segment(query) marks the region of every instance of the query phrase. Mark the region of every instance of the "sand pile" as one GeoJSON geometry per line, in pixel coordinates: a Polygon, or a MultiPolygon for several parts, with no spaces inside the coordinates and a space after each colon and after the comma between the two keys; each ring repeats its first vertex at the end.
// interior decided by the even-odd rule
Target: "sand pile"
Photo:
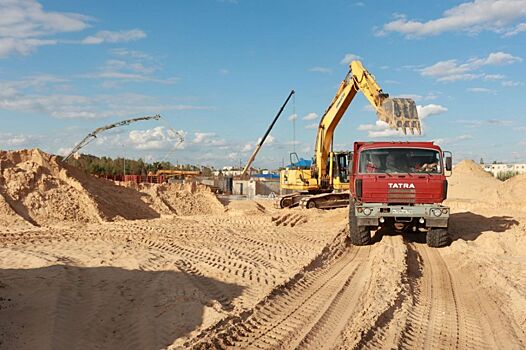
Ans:
{"type": "Polygon", "coordinates": [[[504,207],[510,207],[514,209],[519,210],[526,211],[526,174],[522,174],[513,177],[504,182],[498,187],[497,192],[499,199],[500,205],[504,207]]]}
{"type": "Polygon", "coordinates": [[[515,176],[504,182],[500,181],[484,170],[477,164],[470,160],[464,160],[454,167],[452,176],[448,178],[449,186],[449,190],[447,204],[455,208],[463,208],[469,210],[478,207],[506,207],[517,210],[526,210],[526,174],[515,176]]]}
{"type": "Polygon", "coordinates": [[[111,181],[96,178],[86,174],[76,168],[61,164],[58,159],[37,149],[8,152],[2,151],[0,156],[0,224],[8,226],[26,222],[38,226],[75,222],[94,223],[103,221],[149,219],[159,218],[161,214],[191,215],[205,213],[217,213],[223,208],[214,195],[194,186],[187,188],[176,188],[177,185],[153,185],[143,191],[128,187],[117,185],[111,181]]]}
{"type": "Polygon", "coordinates": [[[141,184],[137,187],[140,192],[148,195],[150,199],[146,199],[152,208],[161,214],[186,216],[204,214],[218,214],[224,212],[224,208],[215,195],[210,191],[208,187],[192,185],[168,184],[141,184]]]}
{"type": "Polygon", "coordinates": [[[448,180],[449,185],[448,194],[448,198],[452,200],[473,201],[489,203],[495,203],[497,198],[496,188],[502,183],[498,179],[494,178],[491,174],[485,171],[477,164],[470,160],[464,160],[454,167],[452,175],[448,180]]]}
{"type": "MultiPolygon", "coordinates": [[[[100,219],[94,204],[77,180],[69,176],[66,169],[62,168],[57,162],[56,158],[36,149],[11,152],[1,151],[0,156],[1,167],[0,176],[0,194],[5,202],[20,217],[32,224],[39,225],[64,221],[96,222],[100,219]]],[[[8,215],[9,220],[13,220],[13,215],[8,215]]]]}

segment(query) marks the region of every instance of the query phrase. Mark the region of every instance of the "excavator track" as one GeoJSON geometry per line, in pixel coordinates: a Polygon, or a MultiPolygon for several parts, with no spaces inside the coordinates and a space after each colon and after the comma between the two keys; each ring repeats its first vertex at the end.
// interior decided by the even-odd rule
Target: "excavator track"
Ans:
{"type": "Polygon", "coordinates": [[[277,198],[274,203],[274,207],[278,209],[289,208],[297,207],[302,199],[306,196],[310,196],[308,194],[297,192],[289,194],[285,195],[284,195],[277,198]]]}
{"type": "Polygon", "coordinates": [[[345,207],[349,205],[349,192],[342,192],[340,193],[326,193],[315,195],[306,196],[302,198],[299,202],[299,207],[303,209],[311,209],[315,208],[322,209],[331,209],[345,207]]]}

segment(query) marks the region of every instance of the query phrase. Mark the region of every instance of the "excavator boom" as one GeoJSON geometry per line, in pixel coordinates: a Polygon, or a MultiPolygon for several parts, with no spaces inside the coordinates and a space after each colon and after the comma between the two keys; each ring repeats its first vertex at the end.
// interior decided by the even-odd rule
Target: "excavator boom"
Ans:
{"type": "Polygon", "coordinates": [[[342,190],[348,187],[346,172],[348,152],[332,152],[334,132],[344,114],[358,92],[361,91],[376,111],[378,119],[391,129],[420,134],[421,126],[415,103],[411,98],[389,98],[388,94],[383,92],[372,75],[363,66],[361,62],[356,60],[351,62],[349,70],[345,78],[341,83],[335,95],[321,119],[318,127],[315,148],[314,163],[310,170],[300,169],[284,169],[280,175],[280,184],[282,189],[300,191],[280,198],[278,207],[284,207],[299,204],[308,208],[312,205],[317,206],[321,204],[325,207],[334,207],[348,204],[348,197],[327,193],[336,190],[342,190]],[[317,197],[324,197],[319,201],[308,199],[314,193],[318,193],[317,197]],[[334,203],[322,203],[324,199],[334,203]]]}
{"type": "Polygon", "coordinates": [[[414,135],[415,132],[421,133],[421,127],[415,103],[412,99],[404,98],[389,98],[388,94],[384,93],[373,77],[364,67],[360,61],[355,60],[351,62],[350,69],[345,78],[340,85],[338,91],[321,119],[318,129],[315,151],[315,165],[319,180],[318,185],[323,185],[324,182],[328,181],[327,160],[331,151],[334,132],[336,128],[351,102],[352,102],[358,91],[361,91],[376,111],[378,119],[384,122],[392,129],[399,129],[406,133],[409,129],[414,135]]]}

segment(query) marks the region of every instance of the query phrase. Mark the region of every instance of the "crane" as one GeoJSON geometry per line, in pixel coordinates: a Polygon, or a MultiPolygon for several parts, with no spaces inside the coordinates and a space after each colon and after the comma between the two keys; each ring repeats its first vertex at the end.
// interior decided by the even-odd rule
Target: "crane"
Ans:
{"type": "Polygon", "coordinates": [[[358,92],[361,91],[376,111],[378,119],[386,123],[389,128],[421,134],[421,126],[415,103],[411,98],[389,98],[388,94],[384,93],[371,74],[366,70],[360,61],[355,60],[351,62],[348,73],[340,85],[334,97],[326,110],[319,123],[314,151],[313,163],[310,169],[285,169],[280,172],[280,188],[287,190],[292,190],[296,192],[278,198],[277,207],[281,208],[294,206],[328,208],[348,205],[348,194],[340,192],[348,189],[347,166],[349,162],[350,152],[332,152],[334,132],[344,114],[358,92]]]}
{"type": "Polygon", "coordinates": [[[259,142],[249,159],[246,164],[241,175],[242,177],[247,175],[249,169],[262,146],[273,127],[279,117],[292,96],[292,95],[296,92],[292,89],[287,98],[283,104],[267,130],[262,138],[259,142]]]}
{"type": "MultiPolygon", "coordinates": [[[[64,157],[63,162],[65,162],[81,149],[87,145],[95,139],[99,133],[118,127],[125,126],[139,121],[156,120],[160,120],[162,116],[158,115],[139,117],[125,120],[104,126],[96,129],[90,133],[74,147],[68,155],[64,157]]],[[[175,134],[178,136],[180,143],[184,140],[181,134],[176,132],[175,134]]]]}

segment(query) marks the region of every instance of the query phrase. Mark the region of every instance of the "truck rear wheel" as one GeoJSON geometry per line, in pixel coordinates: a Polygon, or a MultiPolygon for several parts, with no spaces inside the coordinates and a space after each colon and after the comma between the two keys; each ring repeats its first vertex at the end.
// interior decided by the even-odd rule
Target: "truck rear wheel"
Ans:
{"type": "Polygon", "coordinates": [[[427,233],[426,242],[427,240],[427,245],[431,247],[443,247],[447,245],[448,245],[450,239],[449,234],[447,229],[443,228],[431,228],[427,233]]]}
{"type": "Polygon", "coordinates": [[[352,244],[358,246],[362,246],[371,244],[371,233],[369,227],[365,226],[359,226],[357,223],[357,219],[355,214],[355,210],[352,198],[349,205],[349,237],[352,244]]]}

